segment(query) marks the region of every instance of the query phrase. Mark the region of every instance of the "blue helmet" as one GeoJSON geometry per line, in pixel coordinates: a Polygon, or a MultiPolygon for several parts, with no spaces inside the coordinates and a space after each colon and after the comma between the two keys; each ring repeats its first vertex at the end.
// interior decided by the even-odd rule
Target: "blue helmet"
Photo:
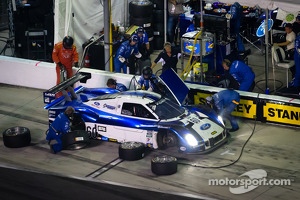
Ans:
{"type": "Polygon", "coordinates": [[[138,42],[138,36],[136,35],[132,35],[130,39],[131,40],[129,41],[138,42]]]}

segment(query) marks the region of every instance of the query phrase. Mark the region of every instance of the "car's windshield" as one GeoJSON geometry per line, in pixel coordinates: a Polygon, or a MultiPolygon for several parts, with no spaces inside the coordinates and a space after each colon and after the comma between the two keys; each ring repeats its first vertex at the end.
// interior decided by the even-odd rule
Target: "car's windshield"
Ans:
{"type": "Polygon", "coordinates": [[[161,99],[155,102],[151,103],[146,106],[149,106],[156,114],[161,119],[168,119],[180,116],[181,115],[185,112],[185,109],[176,103],[170,100],[165,98],[161,98],[161,99]]]}

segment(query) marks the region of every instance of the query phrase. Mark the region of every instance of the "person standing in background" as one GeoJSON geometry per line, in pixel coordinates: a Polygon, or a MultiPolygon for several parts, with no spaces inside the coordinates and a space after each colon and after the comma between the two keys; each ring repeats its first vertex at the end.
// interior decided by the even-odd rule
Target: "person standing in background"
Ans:
{"type": "MultiPolygon", "coordinates": [[[[72,77],[73,75],[73,71],[72,69],[73,65],[78,68],[79,67],[78,62],[79,59],[77,50],[75,45],[74,44],[74,40],[73,38],[69,36],[65,36],[62,41],[54,45],[54,48],[52,54],[52,58],[53,60],[56,64],[56,69],[57,79],[56,83],[57,85],[61,83],[61,76],[64,70],[65,72],[66,70],[67,78],[66,76],[67,79],[72,77]]],[[[71,93],[73,99],[77,99],[77,97],[74,92],[73,88],[70,86],[68,89],[71,93]]],[[[66,96],[66,91],[63,91],[64,96],[65,96],[67,101],[71,101],[70,97],[66,96]]],[[[57,97],[62,96],[59,93],[57,97]]]]}
{"type": "Polygon", "coordinates": [[[162,73],[168,69],[171,68],[177,73],[177,67],[178,60],[181,55],[181,53],[180,49],[176,48],[177,47],[172,46],[170,42],[166,42],[164,45],[164,49],[157,57],[154,61],[151,66],[151,69],[153,69],[156,65],[158,62],[162,62],[162,73]]]}
{"type": "Polygon", "coordinates": [[[141,53],[139,52],[137,42],[138,44],[138,36],[134,35],[132,35],[130,39],[126,41],[123,42],[118,49],[115,55],[114,60],[114,72],[120,73],[122,68],[123,72],[123,73],[127,74],[127,65],[129,64],[129,60],[128,60],[133,53],[136,58],[141,58],[141,53]]]}
{"type": "Polygon", "coordinates": [[[178,22],[179,16],[181,14],[184,12],[183,5],[184,2],[185,4],[185,0],[168,0],[168,11],[167,28],[167,38],[169,42],[173,45],[174,45],[174,41],[175,33],[176,26],[178,22]]]}

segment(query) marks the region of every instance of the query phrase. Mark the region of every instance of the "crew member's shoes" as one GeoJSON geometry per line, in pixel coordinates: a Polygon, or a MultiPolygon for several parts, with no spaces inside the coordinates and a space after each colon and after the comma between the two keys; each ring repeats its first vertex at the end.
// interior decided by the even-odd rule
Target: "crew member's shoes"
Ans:
{"type": "Polygon", "coordinates": [[[237,128],[233,128],[228,131],[230,132],[234,132],[240,129],[239,128],[238,126],[237,128]]]}

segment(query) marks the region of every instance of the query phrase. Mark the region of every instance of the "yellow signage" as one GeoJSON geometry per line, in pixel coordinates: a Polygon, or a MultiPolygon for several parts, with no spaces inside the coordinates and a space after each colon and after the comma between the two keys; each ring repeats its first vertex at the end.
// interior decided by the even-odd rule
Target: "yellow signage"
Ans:
{"type": "MultiPolygon", "coordinates": [[[[239,103],[236,108],[232,114],[232,115],[246,118],[255,119],[257,106],[254,104],[253,100],[251,100],[241,99],[239,103]]],[[[194,102],[196,105],[199,104],[205,104],[206,102],[206,97],[210,96],[210,94],[196,92],[198,93],[195,95],[194,96],[194,102]]]]}
{"type": "Polygon", "coordinates": [[[266,104],[263,109],[263,114],[267,121],[274,122],[286,123],[287,124],[299,125],[300,113],[300,107],[298,107],[287,105],[283,105],[270,103],[266,103],[266,104]]]}

